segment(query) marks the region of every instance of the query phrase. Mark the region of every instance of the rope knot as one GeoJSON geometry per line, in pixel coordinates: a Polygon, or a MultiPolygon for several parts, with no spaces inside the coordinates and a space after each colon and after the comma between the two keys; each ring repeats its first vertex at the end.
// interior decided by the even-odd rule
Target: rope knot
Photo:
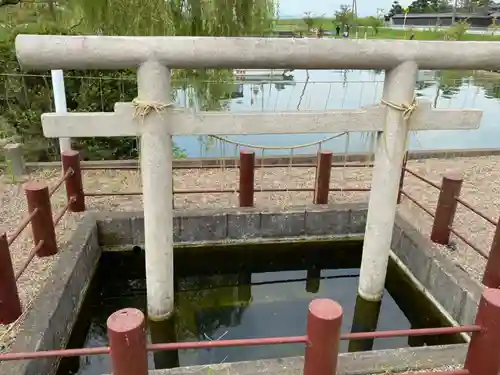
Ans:
{"type": "Polygon", "coordinates": [[[165,110],[165,109],[174,105],[174,103],[167,104],[158,102],[149,101],[145,101],[135,98],[132,102],[133,108],[134,106],[134,111],[133,118],[141,117],[143,119],[149,114],[153,111],[161,115],[161,111],[165,110]]]}
{"type": "Polygon", "coordinates": [[[393,102],[382,99],[381,103],[391,108],[402,112],[403,116],[403,119],[407,121],[409,119],[416,109],[418,105],[418,104],[415,94],[410,104],[406,105],[407,104],[397,104],[393,102]]]}

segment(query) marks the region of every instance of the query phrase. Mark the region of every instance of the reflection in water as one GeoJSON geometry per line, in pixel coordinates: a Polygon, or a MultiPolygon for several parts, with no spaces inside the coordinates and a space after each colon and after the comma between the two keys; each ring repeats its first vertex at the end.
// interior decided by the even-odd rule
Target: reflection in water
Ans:
{"type": "MultiPolygon", "coordinates": [[[[296,111],[299,105],[299,111],[343,108],[350,109],[380,103],[385,72],[379,71],[336,70],[310,70],[307,84],[307,71],[296,70],[281,82],[271,81],[239,82],[238,97],[224,101],[225,110],[236,112],[261,111],[267,112],[282,111],[296,111]]],[[[500,109],[500,75],[465,71],[441,71],[437,72],[423,71],[419,73],[417,84],[417,95],[420,100],[428,100],[438,108],[475,108],[484,110],[484,114],[480,129],[460,131],[425,131],[410,135],[410,149],[486,148],[500,147],[500,129],[496,125],[497,114],[500,109]]],[[[327,134],[302,134],[298,135],[251,135],[230,138],[254,144],[284,146],[312,142],[324,138],[327,134]]],[[[235,156],[222,154],[222,150],[212,147],[200,152],[199,141],[193,137],[178,137],[176,140],[179,146],[187,150],[189,156],[235,156]]],[[[361,135],[352,135],[349,140],[349,152],[367,151],[370,147],[361,135]]],[[[344,152],[347,143],[343,137],[324,144],[324,148],[344,152]]],[[[317,148],[307,148],[294,151],[294,153],[316,153],[317,148]]],[[[289,154],[289,150],[273,151],[274,154],[289,154]]],[[[233,95],[227,94],[228,99],[233,95]]],[[[184,105],[182,99],[179,104],[184,105]]]]}
{"type": "MultiPolygon", "coordinates": [[[[313,298],[330,298],[342,304],[344,315],[341,332],[381,330],[443,325],[434,311],[426,309],[427,302],[417,290],[407,286],[393,267],[389,267],[387,288],[381,303],[376,308],[356,299],[358,282],[361,245],[353,243],[335,244],[322,243],[313,245],[261,245],[258,249],[246,246],[235,249],[217,248],[212,252],[203,250],[206,261],[199,261],[200,250],[183,248],[182,252],[176,253],[176,291],[175,295],[176,309],[173,319],[163,324],[148,322],[148,337],[151,342],[180,342],[284,336],[305,335],[308,306],[313,298]],[[422,323],[419,319],[424,316],[426,320],[422,323]]],[[[106,318],[116,310],[127,307],[137,308],[146,311],[146,284],[144,278],[144,253],[130,254],[106,252],[103,257],[75,329],[69,347],[95,347],[108,345],[106,330],[106,318]]],[[[233,347],[149,353],[149,368],[159,368],[229,362],[303,355],[304,346],[297,344],[258,347],[233,347]]],[[[81,357],[79,363],[64,359],[57,375],[92,375],[111,372],[108,356],[81,357]]],[[[408,338],[379,339],[352,343],[342,342],[340,348],[342,352],[366,349],[400,348],[407,345],[408,338]]],[[[446,344],[449,337],[441,336],[433,341],[423,337],[421,344],[446,344]]]]}
{"type": "Polygon", "coordinates": [[[321,270],[317,267],[313,266],[313,267],[308,269],[307,272],[306,291],[313,294],[318,293],[318,292],[320,288],[321,274],[321,270]]]}
{"type": "MultiPolygon", "coordinates": [[[[381,301],[374,302],[365,300],[358,295],[356,302],[351,331],[352,333],[363,332],[373,332],[377,330],[378,320],[381,308],[381,301]]],[[[373,349],[374,339],[366,339],[362,340],[353,340],[349,341],[348,352],[369,351],[373,349]]]]}
{"type": "MultiPolygon", "coordinates": [[[[162,343],[177,342],[176,329],[176,317],[175,314],[165,321],[156,322],[148,320],[148,330],[149,330],[152,343],[162,343]]],[[[179,366],[179,362],[178,351],[170,351],[158,351],[153,353],[155,368],[171,368],[179,366]]]]}

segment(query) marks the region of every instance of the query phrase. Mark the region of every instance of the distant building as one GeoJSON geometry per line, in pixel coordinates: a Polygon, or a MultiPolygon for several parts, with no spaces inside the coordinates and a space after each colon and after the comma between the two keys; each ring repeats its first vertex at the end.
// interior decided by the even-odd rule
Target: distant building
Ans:
{"type": "MultiPolygon", "coordinates": [[[[452,25],[453,13],[449,13],[408,13],[406,17],[406,24],[405,22],[405,14],[397,14],[392,17],[392,22],[394,25],[419,26],[427,26],[432,27],[437,25],[440,26],[448,26],[452,25]]],[[[496,11],[487,15],[464,13],[456,13],[455,18],[456,22],[465,21],[471,25],[471,27],[486,28],[491,25],[494,17],[496,17],[500,20],[500,12],[496,11]]]]}

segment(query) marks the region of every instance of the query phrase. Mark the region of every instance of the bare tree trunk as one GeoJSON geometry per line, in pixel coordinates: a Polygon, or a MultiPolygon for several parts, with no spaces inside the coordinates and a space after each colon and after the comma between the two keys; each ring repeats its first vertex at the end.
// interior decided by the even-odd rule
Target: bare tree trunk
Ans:
{"type": "Polygon", "coordinates": [[[56,21],[56,15],[54,3],[54,0],[48,0],[48,4],[49,12],[53,20],[56,21]]]}

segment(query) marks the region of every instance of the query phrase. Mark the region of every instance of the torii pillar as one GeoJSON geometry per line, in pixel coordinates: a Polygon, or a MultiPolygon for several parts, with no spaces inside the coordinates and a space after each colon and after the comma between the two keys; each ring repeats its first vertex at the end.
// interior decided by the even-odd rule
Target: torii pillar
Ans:
{"type": "MultiPolygon", "coordinates": [[[[396,212],[400,177],[409,134],[409,121],[405,120],[402,111],[388,107],[386,114],[384,132],[377,132],[377,141],[374,160],[374,165],[363,248],[358,293],[364,299],[368,301],[380,301],[383,295],[396,212]]],[[[405,62],[386,72],[383,94],[383,99],[398,105],[410,105],[414,99],[418,67],[415,62],[405,62]]]]}
{"type": "MultiPolygon", "coordinates": [[[[155,321],[161,321],[169,318],[174,308],[174,278],[173,255],[173,220],[172,161],[173,151],[171,135],[169,131],[169,123],[162,117],[163,111],[153,109],[148,115],[134,119],[140,122],[140,160],[143,194],[145,237],[146,277],[148,312],[148,318],[155,321]]],[[[149,103],[153,106],[169,106],[171,98],[170,70],[157,61],[147,61],[139,66],[137,71],[138,91],[138,98],[145,104],[149,103]]]]}

